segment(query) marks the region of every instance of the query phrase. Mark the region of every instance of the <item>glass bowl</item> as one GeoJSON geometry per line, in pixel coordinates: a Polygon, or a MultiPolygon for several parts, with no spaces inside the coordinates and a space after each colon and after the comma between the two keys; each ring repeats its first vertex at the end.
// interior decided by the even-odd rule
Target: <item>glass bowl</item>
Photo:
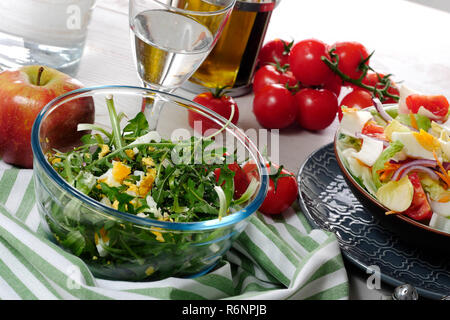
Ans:
{"type": "MultiPolygon", "coordinates": [[[[32,146],[34,157],[34,179],[37,203],[46,234],[49,238],[67,251],[79,256],[88,266],[96,277],[113,280],[142,281],[157,280],[169,277],[194,277],[210,271],[230,248],[233,242],[246,227],[248,219],[262,204],[268,189],[268,178],[264,160],[254,143],[238,128],[231,123],[215,138],[215,142],[236,148],[239,160],[256,162],[259,183],[256,191],[250,199],[224,217],[206,221],[182,223],[149,219],[116,210],[93,199],[71,186],[56,172],[46,158],[46,153],[52,150],[67,151],[80,143],[79,138],[86,132],[77,132],[77,123],[93,122],[110,128],[110,123],[105,98],[112,94],[118,114],[122,112],[130,119],[156,99],[162,107],[160,112],[146,112],[161,137],[168,139],[180,136],[188,137],[195,134],[188,124],[187,111],[197,112],[222,127],[227,120],[205,107],[175,95],[144,88],[127,86],[102,86],[75,90],[52,100],[38,115],[32,129],[32,146]],[[88,115],[80,110],[96,110],[88,115]],[[90,106],[82,109],[81,104],[90,106]]],[[[122,128],[126,121],[121,121],[122,128]]]]}

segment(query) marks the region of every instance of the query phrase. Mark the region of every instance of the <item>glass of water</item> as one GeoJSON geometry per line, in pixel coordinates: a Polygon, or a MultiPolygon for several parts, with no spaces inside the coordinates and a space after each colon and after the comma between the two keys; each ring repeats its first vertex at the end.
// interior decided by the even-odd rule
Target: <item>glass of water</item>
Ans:
{"type": "Polygon", "coordinates": [[[236,0],[129,0],[129,19],[133,50],[138,73],[145,86],[162,91],[171,92],[178,88],[193,74],[210,52],[217,41],[231,12],[236,0]]]}
{"type": "Polygon", "coordinates": [[[96,0],[0,0],[0,68],[17,68],[24,65],[35,64],[45,65],[74,76],[77,71],[79,63],[83,53],[87,32],[87,28],[96,0]]]}

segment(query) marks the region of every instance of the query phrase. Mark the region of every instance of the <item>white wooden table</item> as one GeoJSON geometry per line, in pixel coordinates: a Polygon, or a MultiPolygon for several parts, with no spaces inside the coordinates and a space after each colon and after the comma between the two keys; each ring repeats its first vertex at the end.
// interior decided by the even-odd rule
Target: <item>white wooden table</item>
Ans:
{"type": "MultiPolygon", "coordinates": [[[[410,87],[431,94],[443,94],[450,98],[450,39],[448,35],[450,28],[450,14],[402,0],[344,0],[338,1],[328,0],[301,1],[297,0],[283,0],[275,10],[266,36],[266,40],[278,37],[286,39],[302,40],[308,38],[316,38],[331,44],[337,41],[358,41],[364,44],[369,51],[376,50],[370,64],[379,72],[393,73],[395,81],[402,81],[410,87]]],[[[128,23],[128,0],[98,0],[97,6],[94,10],[89,30],[85,53],[81,62],[77,78],[87,86],[110,84],[140,85],[132,57],[128,23]]],[[[337,126],[337,120],[331,126],[321,132],[309,132],[296,127],[280,131],[280,162],[293,172],[297,172],[306,157],[320,147],[331,142],[337,126]]],[[[368,289],[366,282],[368,275],[348,264],[351,299],[380,299],[392,293],[393,288],[385,284],[379,289],[368,289]]],[[[245,130],[252,128],[261,129],[252,112],[253,93],[236,99],[240,112],[239,126],[245,130]]],[[[193,94],[180,89],[176,93],[192,99],[193,94]]]]}

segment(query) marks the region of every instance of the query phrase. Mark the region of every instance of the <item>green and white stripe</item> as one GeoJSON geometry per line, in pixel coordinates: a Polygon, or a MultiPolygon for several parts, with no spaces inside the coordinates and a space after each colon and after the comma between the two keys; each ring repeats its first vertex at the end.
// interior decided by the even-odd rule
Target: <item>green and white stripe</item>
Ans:
{"type": "Polygon", "coordinates": [[[95,278],[84,263],[78,258],[66,252],[42,236],[39,213],[36,206],[32,175],[32,170],[19,170],[0,161],[0,299],[122,299],[272,299],[348,299],[348,280],[338,245],[334,235],[322,230],[312,229],[296,205],[279,216],[271,217],[258,213],[252,216],[247,227],[223,260],[221,265],[206,275],[192,279],[171,278],[150,282],[130,282],[103,280],[95,278]]]}

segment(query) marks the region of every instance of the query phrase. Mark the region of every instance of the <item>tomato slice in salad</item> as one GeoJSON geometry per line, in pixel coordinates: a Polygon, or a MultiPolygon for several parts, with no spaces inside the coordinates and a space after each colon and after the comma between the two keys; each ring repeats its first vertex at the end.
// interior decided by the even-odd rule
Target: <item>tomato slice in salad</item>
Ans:
{"type": "Polygon", "coordinates": [[[423,222],[431,219],[432,211],[422,186],[420,182],[420,179],[417,173],[413,172],[408,177],[412,184],[414,188],[414,192],[413,199],[411,205],[407,210],[402,213],[415,220],[423,222]]]}
{"type": "Polygon", "coordinates": [[[406,106],[410,109],[412,113],[418,113],[420,106],[431,112],[436,118],[443,119],[445,118],[448,112],[449,108],[449,103],[446,97],[442,95],[427,95],[413,94],[406,97],[406,106]]]}
{"type": "Polygon", "coordinates": [[[383,140],[388,141],[388,140],[385,135],[384,131],[384,127],[371,120],[367,122],[366,123],[361,132],[364,135],[383,140]]]}

